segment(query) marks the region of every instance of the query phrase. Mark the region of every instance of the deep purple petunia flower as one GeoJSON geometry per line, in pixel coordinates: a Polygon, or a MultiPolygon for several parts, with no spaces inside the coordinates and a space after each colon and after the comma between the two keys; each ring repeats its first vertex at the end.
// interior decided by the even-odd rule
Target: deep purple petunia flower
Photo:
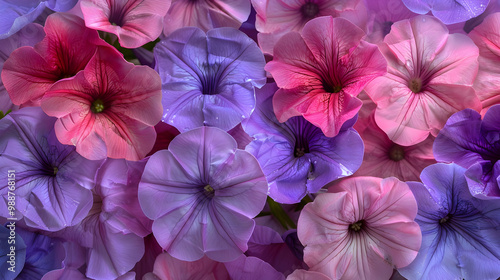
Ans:
{"type": "Polygon", "coordinates": [[[420,14],[426,14],[431,10],[433,15],[441,20],[444,24],[452,24],[466,21],[479,15],[484,12],[490,0],[459,0],[461,1],[453,0],[402,0],[405,5],[413,12],[420,14]]]}
{"type": "Polygon", "coordinates": [[[456,113],[449,118],[445,126],[439,133],[435,140],[433,149],[436,160],[440,162],[453,162],[467,169],[465,175],[471,192],[473,196],[483,199],[487,199],[500,198],[500,188],[499,184],[500,176],[500,147],[500,105],[494,105],[486,113],[483,120],[481,120],[481,115],[472,109],[466,109],[456,113]]]}
{"type": "Polygon", "coordinates": [[[420,176],[423,183],[413,182],[408,183],[416,199],[419,208],[416,220],[422,231],[422,244],[416,259],[408,266],[399,270],[400,274],[408,279],[466,279],[470,280],[497,279],[500,275],[500,212],[500,204],[498,200],[482,200],[472,197],[468,189],[464,175],[465,169],[455,164],[448,164],[438,163],[425,168],[420,176]]]}
{"type": "Polygon", "coordinates": [[[227,131],[234,127],[244,119],[249,117],[255,107],[255,100],[254,87],[261,87],[267,82],[264,69],[265,61],[264,56],[254,41],[242,32],[232,28],[220,28],[209,30],[206,35],[202,30],[192,27],[188,27],[177,30],[155,46],[154,52],[156,63],[156,69],[159,73],[162,80],[163,102],[164,112],[163,121],[174,126],[182,132],[201,126],[215,126],[227,131]]]}
{"type": "MultiPolygon", "coordinates": [[[[51,231],[61,230],[63,227],[75,225],[86,216],[92,205],[92,194],[90,189],[94,187],[94,176],[102,161],[91,161],[84,158],[77,153],[74,146],[62,145],[57,139],[53,128],[56,119],[48,116],[38,107],[29,107],[10,113],[0,121],[0,181],[7,182],[8,170],[15,170],[15,188],[17,214],[23,215],[27,225],[34,228],[51,231]]],[[[7,210],[8,196],[7,183],[0,187],[0,215],[4,217],[10,217],[7,210]]]]}
{"type": "Polygon", "coordinates": [[[257,108],[250,118],[243,123],[245,131],[256,139],[245,148],[256,157],[261,165],[269,183],[269,195],[276,201],[282,203],[297,203],[308,193],[314,193],[328,183],[339,178],[351,175],[360,167],[363,157],[363,141],[357,132],[351,128],[356,119],[345,123],[338,135],[332,138],[326,137],[319,128],[311,124],[301,116],[293,117],[282,123],[278,121],[274,112],[272,103],[273,95],[277,88],[275,84],[269,84],[256,93],[257,99],[257,108]]]}
{"type": "Polygon", "coordinates": [[[150,157],[147,163],[139,185],[139,202],[146,216],[153,220],[153,232],[160,246],[175,258],[187,261],[199,260],[205,255],[214,260],[223,262],[232,261],[241,256],[248,248],[248,241],[256,224],[253,219],[263,208],[266,200],[267,183],[257,160],[248,152],[237,149],[237,143],[229,134],[217,128],[209,127],[201,127],[181,134],[172,140],[168,149],[159,151],[150,157]]]}

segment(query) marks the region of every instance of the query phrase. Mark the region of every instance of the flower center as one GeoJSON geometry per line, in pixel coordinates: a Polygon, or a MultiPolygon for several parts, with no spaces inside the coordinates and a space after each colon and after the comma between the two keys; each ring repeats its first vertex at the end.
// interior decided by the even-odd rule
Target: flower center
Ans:
{"type": "Polygon", "coordinates": [[[91,108],[92,113],[96,113],[95,114],[103,112],[105,108],[104,103],[101,99],[97,99],[92,103],[91,108]]]}
{"type": "Polygon", "coordinates": [[[331,93],[338,93],[342,90],[342,86],[340,85],[331,85],[330,83],[324,82],[323,83],[323,87],[326,92],[331,93]]]}
{"type": "Polygon", "coordinates": [[[201,80],[201,88],[202,94],[207,95],[214,95],[219,93],[219,84],[221,76],[219,72],[220,63],[211,64],[203,63],[202,67],[202,71],[203,75],[200,80],[201,80]]]}
{"type": "Polygon", "coordinates": [[[419,78],[415,78],[410,81],[409,86],[410,90],[415,93],[420,93],[422,89],[422,80],[419,78]]]}
{"type": "Polygon", "coordinates": [[[398,161],[403,160],[405,156],[404,149],[402,146],[395,144],[390,148],[389,153],[389,158],[392,160],[397,162],[398,161]]]}
{"type": "Polygon", "coordinates": [[[58,172],[58,167],[54,166],[53,169],[53,176],[57,176],[56,175],[58,172]]]}
{"type": "Polygon", "coordinates": [[[215,192],[213,188],[208,184],[204,187],[204,194],[208,197],[213,197],[215,192]]]}
{"type": "Polygon", "coordinates": [[[304,139],[304,137],[298,136],[296,139],[295,143],[294,152],[294,157],[297,158],[304,156],[305,154],[310,152],[309,147],[309,145],[307,139],[304,139]]]}
{"type": "Polygon", "coordinates": [[[315,3],[309,2],[303,5],[302,5],[300,10],[302,14],[305,19],[311,19],[315,17],[316,17],[319,12],[319,6],[315,3]]]}
{"type": "Polygon", "coordinates": [[[446,216],[440,219],[439,222],[441,224],[445,224],[443,223],[449,222],[447,221],[451,218],[447,215],[446,216]]]}
{"type": "Polygon", "coordinates": [[[393,24],[393,22],[389,21],[382,23],[382,29],[384,37],[385,37],[385,35],[389,34],[391,30],[391,28],[393,24]]]}
{"type": "Polygon", "coordinates": [[[349,229],[355,232],[357,232],[361,231],[363,227],[365,222],[363,221],[365,220],[360,220],[350,225],[349,229]]]}

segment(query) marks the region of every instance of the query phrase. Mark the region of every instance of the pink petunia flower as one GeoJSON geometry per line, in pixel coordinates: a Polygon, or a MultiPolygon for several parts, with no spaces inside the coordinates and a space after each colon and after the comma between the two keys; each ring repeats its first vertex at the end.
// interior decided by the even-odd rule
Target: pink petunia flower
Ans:
{"type": "Polygon", "coordinates": [[[172,4],[167,14],[164,19],[163,34],[167,36],[174,31],[180,28],[190,26],[197,27],[201,29],[205,32],[212,29],[220,27],[228,27],[239,28],[244,21],[249,17],[251,10],[251,5],[249,0],[202,0],[198,1],[186,0],[172,0],[172,4]]]}
{"type": "Polygon", "coordinates": [[[163,20],[170,6],[171,0],[83,0],[80,3],[86,26],[90,28],[108,32],[117,35],[121,46],[127,48],[137,48],[159,37],[163,28],[163,20]]]}
{"type": "Polygon", "coordinates": [[[407,184],[392,177],[385,179],[370,177],[355,177],[344,180],[329,188],[329,193],[319,194],[315,200],[304,207],[298,222],[298,237],[305,246],[304,259],[312,271],[318,271],[334,279],[389,279],[393,272],[393,267],[399,268],[409,265],[416,257],[421,244],[422,237],[419,225],[414,221],[418,210],[416,200],[407,184]]]}
{"type": "Polygon", "coordinates": [[[486,18],[481,24],[471,31],[469,35],[479,48],[479,71],[476,79],[474,82],[474,88],[482,104],[483,109],[481,113],[483,116],[490,107],[496,104],[500,104],[500,90],[499,86],[500,78],[500,32],[498,28],[500,21],[500,13],[494,13],[486,18]]]}
{"type": "Polygon", "coordinates": [[[476,76],[478,67],[478,49],[470,38],[462,34],[449,34],[446,26],[437,19],[430,16],[418,16],[412,19],[400,21],[394,24],[390,33],[385,37],[384,42],[380,47],[388,62],[388,73],[384,76],[373,80],[365,89],[370,98],[377,104],[375,119],[378,126],[388,135],[391,140],[400,145],[409,146],[422,142],[431,134],[435,137],[450,115],[465,108],[480,110],[480,103],[472,87],[473,80],[476,76]]]}
{"type": "Polygon", "coordinates": [[[387,65],[384,58],[376,46],[361,40],[364,35],[363,31],[345,19],[328,17],[321,17],[312,20],[307,23],[300,34],[296,32],[291,32],[281,38],[276,45],[273,60],[266,65],[265,69],[271,73],[280,89],[276,92],[273,98],[273,105],[278,121],[283,122],[292,117],[301,115],[311,123],[320,128],[327,137],[337,136],[344,122],[354,117],[360,109],[362,102],[354,96],[360,93],[364,86],[375,78],[385,74],[387,65]]]}
{"type": "Polygon", "coordinates": [[[152,69],[146,66],[136,66],[125,61],[121,55],[116,50],[109,48],[101,48],[90,61],[83,71],[78,73],[74,78],[61,81],[54,85],[44,96],[41,103],[42,108],[48,115],[57,117],[55,128],[57,137],[61,143],[76,145],[76,151],[88,159],[119,158],[124,158],[128,160],[138,160],[144,158],[153,147],[156,137],[154,126],[160,121],[162,115],[161,94],[161,81],[159,75],[152,69]]]}
{"type": "Polygon", "coordinates": [[[79,71],[83,70],[98,48],[110,46],[105,41],[99,38],[97,31],[86,28],[82,19],[70,14],[56,13],[48,16],[44,28],[46,35],[44,39],[33,47],[27,46],[16,49],[5,62],[1,76],[5,87],[13,103],[22,106],[40,106],[41,99],[46,91],[57,81],[76,75],[79,71]]]}
{"type": "Polygon", "coordinates": [[[273,54],[273,47],[280,38],[288,32],[293,31],[300,32],[307,22],[315,18],[325,16],[340,17],[344,17],[357,24],[356,17],[348,13],[358,13],[364,15],[360,17],[365,19],[364,10],[364,1],[356,0],[298,0],[294,1],[276,0],[251,0],[252,4],[257,13],[255,26],[259,34],[257,35],[259,44],[264,53],[273,54]]]}

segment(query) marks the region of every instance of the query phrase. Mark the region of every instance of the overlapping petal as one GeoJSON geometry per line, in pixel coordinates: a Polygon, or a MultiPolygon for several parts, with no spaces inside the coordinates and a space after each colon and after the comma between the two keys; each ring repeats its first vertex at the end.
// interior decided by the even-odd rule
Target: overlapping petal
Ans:
{"type": "Polygon", "coordinates": [[[443,23],[448,24],[463,22],[479,15],[484,12],[490,0],[463,0],[459,1],[447,0],[442,0],[438,1],[432,0],[402,0],[405,5],[412,11],[419,14],[427,14],[430,10],[434,16],[440,19],[443,23]]]}

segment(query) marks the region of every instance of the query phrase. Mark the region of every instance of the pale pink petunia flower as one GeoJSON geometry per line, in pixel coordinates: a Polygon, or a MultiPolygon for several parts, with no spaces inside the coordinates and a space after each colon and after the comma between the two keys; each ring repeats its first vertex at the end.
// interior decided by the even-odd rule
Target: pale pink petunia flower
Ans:
{"type": "Polygon", "coordinates": [[[418,210],[416,200],[407,184],[393,177],[384,179],[372,177],[356,177],[346,179],[329,188],[329,192],[318,195],[315,200],[304,207],[298,222],[298,237],[305,246],[304,253],[304,260],[311,270],[320,272],[333,279],[389,279],[393,272],[393,267],[400,268],[409,265],[416,257],[421,244],[421,233],[419,225],[414,221],[418,210]]]}
{"type": "Polygon", "coordinates": [[[127,48],[137,48],[159,37],[163,28],[163,19],[169,9],[171,2],[170,0],[81,0],[80,5],[85,21],[86,27],[115,34],[118,38],[121,46],[127,48]]]}
{"type": "Polygon", "coordinates": [[[190,26],[197,27],[206,32],[211,29],[222,27],[228,27],[239,28],[243,22],[247,20],[251,11],[251,5],[249,0],[200,0],[196,1],[190,0],[172,0],[172,4],[167,14],[164,19],[163,32],[165,36],[180,28],[190,26]]]}
{"type": "Polygon", "coordinates": [[[498,28],[500,25],[500,13],[494,13],[486,18],[481,24],[471,31],[469,35],[479,48],[479,71],[476,79],[474,82],[474,87],[478,96],[481,101],[483,108],[481,112],[483,116],[490,107],[496,104],[500,104],[500,87],[498,86],[500,82],[500,32],[498,28]]]}
{"type": "Polygon", "coordinates": [[[264,53],[273,54],[273,48],[278,40],[288,32],[293,31],[300,32],[307,22],[315,18],[323,16],[342,17],[346,18],[359,25],[364,25],[365,16],[364,2],[359,0],[296,0],[292,1],[282,0],[251,0],[253,6],[257,13],[256,18],[255,26],[258,33],[258,39],[259,45],[264,53]]]}
{"type": "Polygon", "coordinates": [[[146,66],[136,66],[125,61],[117,51],[111,48],[101,48],[96,53],[85,68],[73,78],[60,81],[50,88],[43,97],[41,105],[45,113],[58,118],[55,124],[56,136],[61,143],[75,145],[77,152],[88,159],[123,158],[130,160],[138,160],[144,158],[148,152],[152,149],[156,139],[156,133],[154,127],[160,120],[163,112],[161,102],[161,81],[159,75],[152,69],[146,66]]]}
{"type": "Polygon", "coordinates": [[[435,137],[447,120],[453,113],[469,107],[479,112],[481,105],[472,86],[478,70],[478,49],[470,38],[462,34],[449,34],[447,27],[437,19],[431,16],[421,15],[408,20],[399,21],[393,25],[391,31],[385,38],[380,48],[388,63],[388,73],[384,76],[373,80],[365,89],[370,98],[377,104],[375,119],[378,126],[388,135],[391,140],[400,145],[409,146],[422,142],[431,134],[435,137]]]}
{"type": "Polygon", "coordinates": [[[280,89],[276,92],[273,98],[274,111],[279,121],[284,122],[292,117],[302,115],[307,121],[320,128],[327,137],[332,137],[338,134],[343,124],[354,117],[360,109],[362,102],[356,97],[367,84],[375,78],[385,74],[387,65],[383,56],[375,45],[363,41],[364,32],[353,24],[342,18],[333,18],[328,16],[314,19],[307,23],[300,34],[296,32],[291,32],[281,38],[276,45],[273,60],[266,65],[265,69],[271,73],[280,89]]]}

